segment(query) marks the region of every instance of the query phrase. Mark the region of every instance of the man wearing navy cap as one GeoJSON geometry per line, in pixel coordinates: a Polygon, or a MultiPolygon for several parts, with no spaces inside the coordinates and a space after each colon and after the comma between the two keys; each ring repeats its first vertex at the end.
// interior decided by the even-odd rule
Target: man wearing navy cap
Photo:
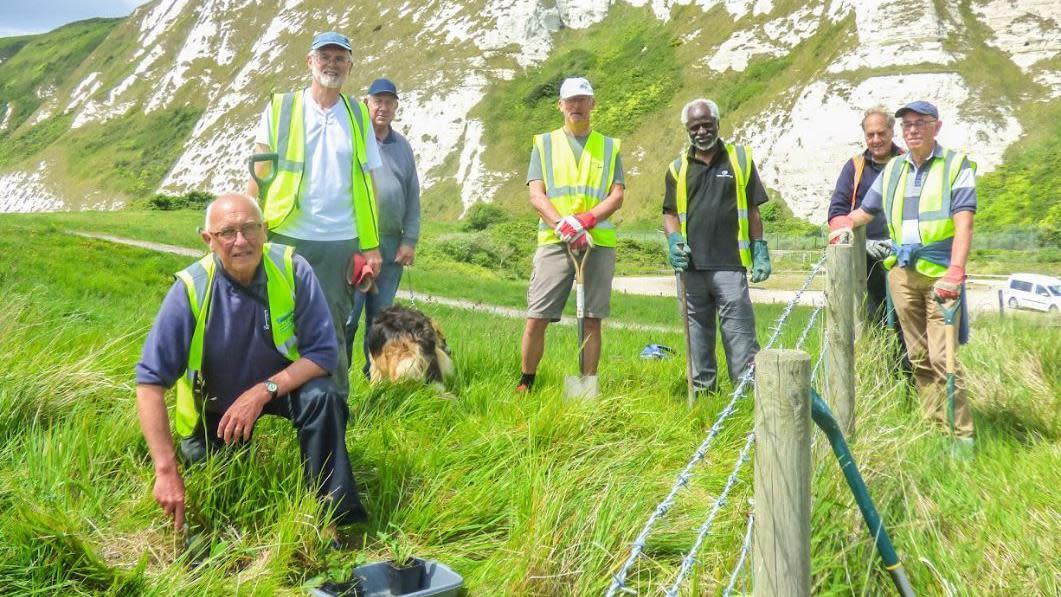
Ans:
{"type": "MultiPolygon", "coordinates": [[[[935,140],[942,126],[937,108],[927,101],[915,101],[896,111],[909,152],[891,159],[866,195],[860,208],[830,220],[830,242],[839,242],[855,226],[867,225],[877,214],[884,213],[893,251],[883,262],[889,270],[888,281],[926,416],[948,425],[946,393],[946,329],[937,300],[947,302],[959,299],[964,292],[965,268],[970,248],[977,201],[975,185],[975,164],[961,153],[941,147],[935,140]]],[[[974,429],[961,368],[957,371],[954,407],[954,429],[967,455],[972,453],[974,429]]],[[[965,343],[968,336],[966,301],[961,300],[959,341],[965,343]]]]}
{"type": "MultiPolygon", "coordinates": [[[[333,376],[343,395],[348,390],[349,361],[345,338],[345,322],[353,306],[353,291],[347,282],[350,263],[358,263],[358,276],[365,273],[375,277],[380,273],[379,226],[373,176],[382,165],[367,106],[342,94],[341,88],[352,68],[352,47],[347,37],[333,31],[315,35],[305,61],[312,77],[310,87],[299,91],[274,94],[263,112],[255,138],[257,153],[276,153],[278,158],[276,177],[265,191],[263,209],[271,241],[291,245],[311,264],[326,297],[339,343],[339,361],[333,376]],[[365,258],[353,261],[356,254],[365,258]]],[[[248,195],[257,196],[259,185],[253,180],[248,183],[248,195]]],[[[259,176],[265,176],[266,165],[258,169],[259,176]]]]}
{"type": "Polygon", "coordinates": [[[371,82],[365,100],[382,160],[382,167],[374,172],[379,212],[379,238],[382,266],[376,282],[376,292],[356,291],[353,309],[346,322],[346,351],[352,356],[352,346],[362,312],[365,311],[364,374],[369,372],[367,333],[377,313],[392,304],[402,276],[404,266],[412,266],[420,230],[420,189],[413,151],[406,138],[391,127],[398,107],[399,96],[395,84],[387,79],[381,78],[371,82]]]}

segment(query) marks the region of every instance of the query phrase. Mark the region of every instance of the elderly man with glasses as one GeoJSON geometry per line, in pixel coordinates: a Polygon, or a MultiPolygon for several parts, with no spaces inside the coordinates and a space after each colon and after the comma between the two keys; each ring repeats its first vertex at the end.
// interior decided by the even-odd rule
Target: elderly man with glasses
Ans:
{"type": "MultiPolygon", "coordinates": [[[[974,215],[976,211],[975,165],[965,154],[941,147],[936,141],[942,126],[937,107],[926,101],[914,101],[896,111],[909,152],[892,158],[875,181],[858,209],[829,219],[830,243],[848,238],[851,227],[869,224],[878,213],[885,216],[892,252],[882,263],[889,270],[888,283],[903,334],[925,415],[944,424],[951,423],[965,454],[972,455],[974,427],[961,368],[957,366],[952,414],[947,412],[947,380],[946,327],[942,307],[960,299],[964,293],[965,268],[972,240],[974,215]]],[[[968,316],[965,300],[960,300],[959,341],[964,344],[968,337],[968,316]]]]}
{"type": "Polygon", "coordinates": [[[201,236],[212,252],[177,274],[144,345],[140,362],[136,366],[137,400],[141,425],[155,468],[154,498],[180,529],[184,521],[185,487],[178,466],[164,398],[165,389],[176,386],[175,428],[181,439],[180,450],[185,466],[198,462],[217,449],[250,441],[258,418],[265,413],[289,419],[296,428],[307,482],[314,487],[339,524],[365,520],[344,441],[349,407],[328,374],[336,369],[338,351],[334,328],[324,296],[310,266],[288,246],[266,243],[262,212],[256,202],[243,194],[222,195],[208,207],[201,236]]]}
{"type": "MultiPolygon", "coordinates": [[[[267,189],[259,189],[256,180],[248,182],[248,194],[255,196],[263,191],[263,208],[270,239],[294,247],[312,266],[327,300],[340,349],[334,378],[341,391],[347,394],[350,357],[347,353],[345,322],[353,307],[354,293],[348,281],[379,277],[381,265],[378,213],[373,173],[383,165],[367,107],[340,92],[353,67],[350,39],[334,31],[315,35],[305,62],[312,78],[308,89],[273,95],[262,114],[255,138],[256,152],[277,154],[276,176],[267,189]]],[[[267,162],[258,165],[258,178],[267,179],[267,162]]]]}

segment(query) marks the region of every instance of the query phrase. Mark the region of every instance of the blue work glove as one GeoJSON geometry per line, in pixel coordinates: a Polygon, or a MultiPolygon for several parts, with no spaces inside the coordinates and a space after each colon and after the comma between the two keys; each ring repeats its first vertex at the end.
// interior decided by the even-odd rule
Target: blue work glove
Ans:
{"type": "Polygon", "coordinates": [[[685,271],[689,266],[689,256],[691,252],[683,236],[680,232],[673,232],[668,235],[669,250],[668,261],[675,271],[685,271]]]}
{"type": "Polygon", "coordinates": [[[771,264],[766,240],[753,240],[751,246],[752,259],[751,282],[756,283],[762,282],[769,278],[772,272],[771,264]]]}

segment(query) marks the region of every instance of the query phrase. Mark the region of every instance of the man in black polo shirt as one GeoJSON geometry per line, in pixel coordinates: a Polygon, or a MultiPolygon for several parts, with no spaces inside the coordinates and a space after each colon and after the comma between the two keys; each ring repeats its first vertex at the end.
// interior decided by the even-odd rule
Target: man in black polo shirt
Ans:
{"type": "Polygon", "coordinates": [[[768,200],[752,161],[750,150],[743,146],[725,143],[718,138],[719,114],[717,105],[710,100],[698,99],[687,104],[682,110],[682,122],[687,129],[692,147],[671,164],[666,175],[663,217],[669,245],[669,261],[676,271],[683,272],[688,306],[694,385],[698,390],[714,390],[717,386],[717,364],[715,354],[716,311],[720,324],[730,377],[735,382],[751,363],[759,348],[755,333],[754,314],[750,300],[747,273],[751,270],[751,281],[757,283],[766,280],[772,271],[758,206],[768,200]]]}

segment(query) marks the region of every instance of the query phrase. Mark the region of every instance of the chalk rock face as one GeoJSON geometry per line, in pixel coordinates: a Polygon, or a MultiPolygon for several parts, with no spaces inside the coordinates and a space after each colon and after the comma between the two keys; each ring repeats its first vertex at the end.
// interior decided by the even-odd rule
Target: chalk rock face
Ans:
{"type": "MultiPolygon", "coordinates": [[[[519,76],[552,56],[559,35],[570,36],[607,21],[618,6],[613,0],[361,0],[345,3],[304,0],[156,0],[135,10],[72,75],[65,87],[37,89],[41,107],[16,132],[65,113],[71,130],[106,124],[134,110],[148,114],[193,105],[202,112],[157,190],[169,194],[205,189],[215,193],[244,187],[255,128],[271,94],[308,86],[307,50],[313,33],[329,30],[345,31],[354,42],[354,68],[345,90],[355,98],[376,75],[399,81],[402,106],[394,126],[411,140],[425,192],[440,184],[455,185],[464,209],[476,201],[496,201],[501,187],[524,173],[490,170],[489,123],[472,113],[492,86],[519,76]]],[[[970,48],[984,47],[1005,57],[1027,81],[1030,101],[1055,101],[1061,93],[1061,75],[1056,66],[1061,44],[1061,0],[974,0],[968,7],[911,0],[814,0],[787,7],[771,0],[622,0],[642,8],[681,43],[697,50],[680,55],[684,70],[722,77],[744,72],[759,61],[785,57],[795,48],[844,27],[842,47],[821,63],[807,66],[805,78],[775,97],[763,98],[755,112],[724,121],[739,141],[751,145],[766,185],[778,191],[798,215],[818,222],[843,161],[861,148],[860,114],[869,105],[897,106],[917,98],[938,103],[944,123],[941,142],[974,155],[982,173],[997,166],[1006,147],[1023,134],[1017,106],[991,99],[966,78],[970,48]],[[701,46],[698,38],[713,30],[733,31],[701,46]]],[[[114,205],[131,198],[68,192],[50,152],[0,170],[0,212],[114,205]]],[[[650,143],[624,145],[624,165],[629,176],[658,176],[660,157],[650,143]]],[[[11,107],[0,101],[0,136],[10,127],[11,107]]],[[[671,102],[680,108],[693,90],[682,90],[671,102]]],[[[667,143],[681,144],[682,131],[676,128],[667,143]]]]}

